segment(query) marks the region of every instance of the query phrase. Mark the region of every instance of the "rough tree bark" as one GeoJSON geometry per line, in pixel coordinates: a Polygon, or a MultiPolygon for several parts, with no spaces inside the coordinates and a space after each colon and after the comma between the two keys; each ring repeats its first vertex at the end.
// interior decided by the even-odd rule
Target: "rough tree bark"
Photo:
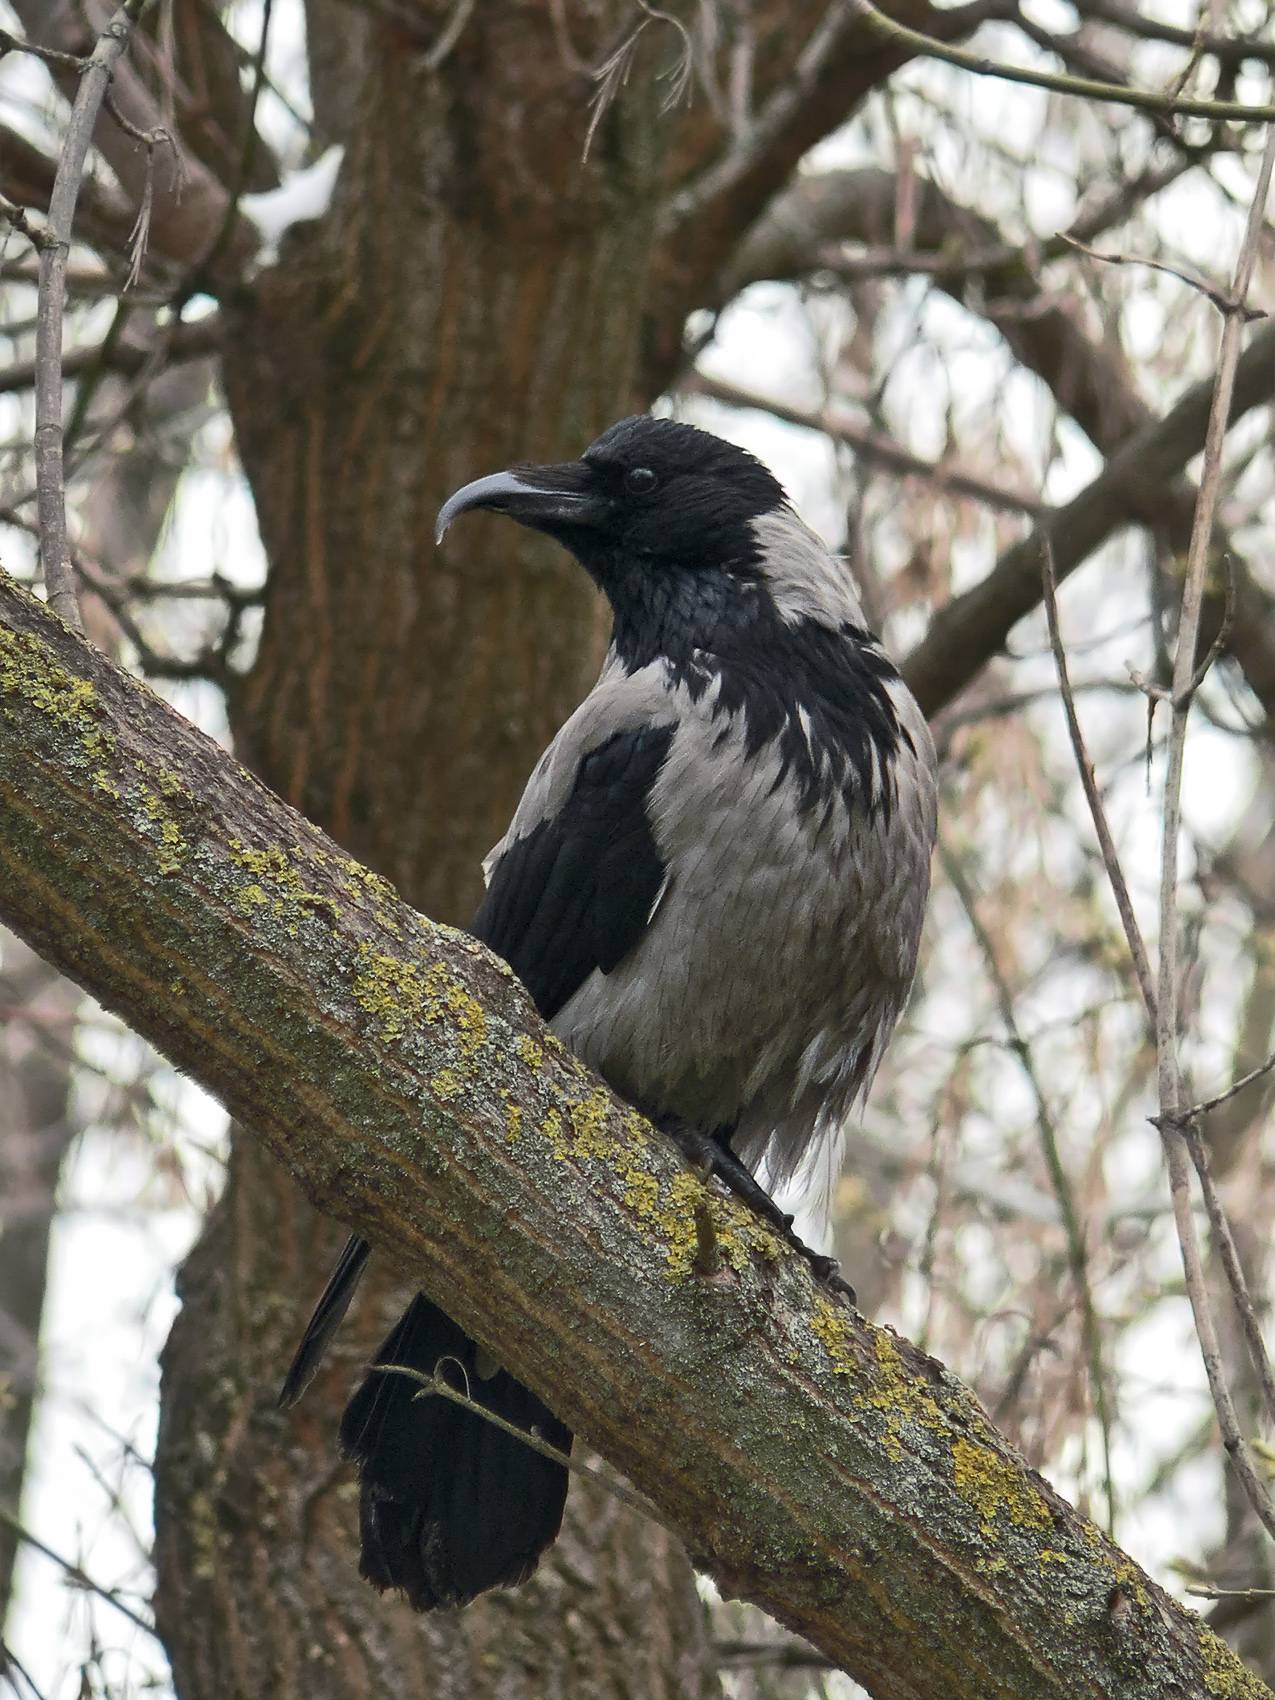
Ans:
{"type": "MultiPolygon", "coordinates": [[[[38,1379],[38,1346],[46,1283],[48,1245],[54,1215],[57,1177],[74,1130],[68,1112],[75,1012],[80,1000],[77,990],[18,941],[6,935],[0,940],[0,1331],[0,1507],[19,1511],[30,1427],[38,1379]]],[[[11,1593],[18,1538],[11,1525],[0,1522],[0,1632],[2,1636],[11,1593]]]]}
{"type": "MultiPolygon", "coordinates": [[[[827,1296],[804,1264],[733,1200],[703,1186],[664,1141],[547,1034],[513,974],[473,939],[415,915],[395,893],[21,589],[0,578],[0,916],[239,1113],[320,1206],[337,1207],[677,1522],[697,1560],[727,1588],[768,1608],[886,1700],[1047,1700],[1084,1692],[1127,1699],[1270,1693],[1193,1614],[1182,1609],[1017,1457],[970,1394],[941,1365],[827,1296]]],[[[236,1380],[204,1383],[217,1498],[159,1504],[159,1535],[206,1590],[221,1586],[217,1549],[234,1546],[264,1610],[288,1611],[289,1579],[240,1530],[282,1521],[304,1547],[322,1478],[277,1489],[241,1466],[251,1407],[236,1380]]],[[[318,1596],[332,1631],[327,1653],[377,1675],[393,1654],[387,1627],[344,1616],[347,1596],[333,1583],[318,1596]]],[[[261,1300],[242,1269],[222,1264],[211,1274],[247,1312],[261,1300]]],[[[258,1679],[277,1695],[297,1687],[265,1641],[258,1679]]],[[[236,1211],[270,1216],[269,1197],[238,1190],[236,1211]]],[[[161,1615],[184,1603],[160,1592],[161,1615]]]]}

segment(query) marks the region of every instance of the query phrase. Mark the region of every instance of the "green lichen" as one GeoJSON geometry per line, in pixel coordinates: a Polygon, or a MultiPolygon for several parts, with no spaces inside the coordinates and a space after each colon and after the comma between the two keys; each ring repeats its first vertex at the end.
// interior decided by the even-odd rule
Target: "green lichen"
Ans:
{"type": "Polygon", "coordinates": [[[1003,1506],[1013,1524],[1028,1527],[1048,1527],[1050,1520],[1048,1508],[1040,1494],[1021,1472],[1002,1460],[987,1446],[959,1437],[952,1446],[954,1484],[961,1496],[977,1509],[983,1520],[982,1528],[985,1535],[991,1533],[997,1512],[1003,1506]]]}

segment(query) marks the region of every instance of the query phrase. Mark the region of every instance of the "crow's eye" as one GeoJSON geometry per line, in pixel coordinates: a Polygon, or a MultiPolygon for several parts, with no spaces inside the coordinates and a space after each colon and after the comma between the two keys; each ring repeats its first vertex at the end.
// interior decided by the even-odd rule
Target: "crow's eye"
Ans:
{"type": "Polygon", "coordinates": [[[658,476],[648,467],[634,467],[626,473],[624,481],[626,489],[630,494],[643,495],[652,491],[658,483],[658,476]]]}

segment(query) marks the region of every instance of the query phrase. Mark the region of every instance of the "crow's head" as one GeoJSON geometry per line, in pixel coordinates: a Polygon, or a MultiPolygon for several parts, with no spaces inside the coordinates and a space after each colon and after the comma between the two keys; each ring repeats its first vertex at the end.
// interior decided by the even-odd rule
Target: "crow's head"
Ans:
{"type": "Polygon", "coordinates": [[[522,465],[477,480],[456,491],[437,516],[438,539],[459,514],[475,508],[503,513],[558,540],[569,549],[606,593],[616,614],[617,640],[644,654],[691,646],[710,646],[723,625],[733,628],[762,602],[784,621],[811,620],[835,627],[860,623],[862,614],[845,570],[794,515],[781,485],[757,458],[735,445],[687,424],[643,415],[620,420],[594,441],[578,461],[545,466],[522,465]]]}
{"type": "Polygon", "coordinates": [[[657,562],[724,564],[751,551],[750,520],[785,506],[784,490],[759,460],[742,449],[697,428],[670,420],[641,415],[619,421],[594,441],[578,461],[545,466],[523,465],[474,481],[453,495],[438,516],[438,537],[460,513],[477,507],[500,512],[558,539],[605,582],[607,561],[618,551],[657,562]]]}

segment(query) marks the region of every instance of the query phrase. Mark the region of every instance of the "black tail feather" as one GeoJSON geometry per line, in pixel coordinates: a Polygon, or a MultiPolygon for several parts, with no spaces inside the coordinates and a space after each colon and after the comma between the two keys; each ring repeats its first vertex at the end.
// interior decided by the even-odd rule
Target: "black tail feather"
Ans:
{"type": "MultiPolygon", "coordinates": [[[[346,1408],[340,1430],[343,1451],[360,1464],[361,1575],[380,1589],[401,1588],[417,1610],[464,1604],[488,1588],[524,1582],[559,1531],[568,1483],[567,1469],[506,1434],[476,1414],[425,1390],[412,1378],[372,1369],[346,1408]]],[[[477,1344],[431,1302],[418,1296],[380,1349],[378,1363],[402,1365],[432,1377],[441,1359],[448,1383],[522,1431],[534,1430],[555,1449],[569,1453],[573,1435],[536,1397],[503,1369],[481,1377],[477,1344]]]]}
{"type": "Polygon", "coordinates": [[[356,1233],[350,1236],[316,1305],[290,1366],[279,1396],[279,1407],[286,1411],[299,1400],[321,1361],[348,1308],[370,1253],[369,1243],[356,1233]]]}

